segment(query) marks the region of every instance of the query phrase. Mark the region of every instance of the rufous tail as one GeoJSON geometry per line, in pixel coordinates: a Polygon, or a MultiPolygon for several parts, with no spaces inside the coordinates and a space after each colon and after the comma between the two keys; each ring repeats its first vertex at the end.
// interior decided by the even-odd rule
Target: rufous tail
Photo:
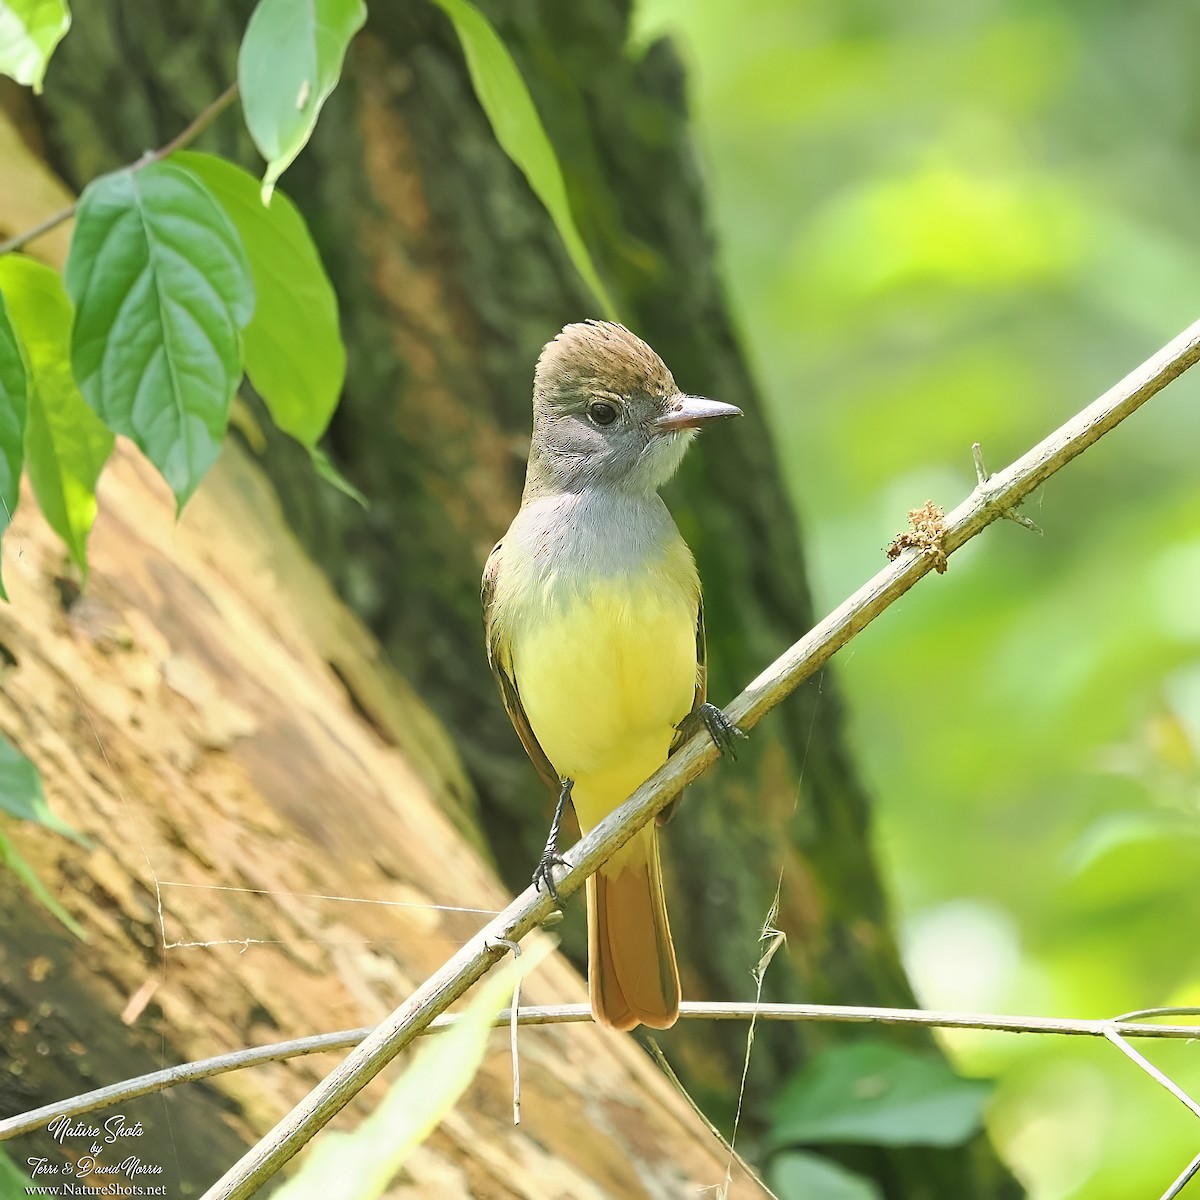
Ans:
{"type": "Polygon", "coordinates": [[[664,899],[656,828],[653,824],[643,829],[619,854],[616,866],[603,867],[587,881],[587,910],[589,937],[589,990],[592,1013],[598,1022],[619,1030],[629,1030],[640,1024],[659,1029],[670,1028],[678,1018],[680,995],[678,971],[664,899]]]}

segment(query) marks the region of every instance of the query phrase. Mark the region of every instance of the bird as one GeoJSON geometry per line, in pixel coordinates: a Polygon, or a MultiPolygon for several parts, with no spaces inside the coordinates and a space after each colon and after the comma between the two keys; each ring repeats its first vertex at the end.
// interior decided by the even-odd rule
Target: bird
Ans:
{"type": "MultiPolygon", "coordinates": [[[[705,636],[701,588],[695,561],[658,491],[676,471],[698,429],[742,415],[733,404],[682,394],[659,354],[621,324],[591,320],[568,325],[542,349],[534,372],[532,440],[520,510],[486,561],[482,585],[486,650],[507,713],[541,778],[558,797],[550,834],[533,880],[553,892],[559,824],[570,801],[584,835],[621,803],[702,724],[725,754],[742,732],[707,699],[705,636]]],[[[619,1030],[670,1027],[678,1017],[681,987],[663,891],[657,825],[652,821],[586,880],[590,1009],[598,1023],[619,1030]]]]}

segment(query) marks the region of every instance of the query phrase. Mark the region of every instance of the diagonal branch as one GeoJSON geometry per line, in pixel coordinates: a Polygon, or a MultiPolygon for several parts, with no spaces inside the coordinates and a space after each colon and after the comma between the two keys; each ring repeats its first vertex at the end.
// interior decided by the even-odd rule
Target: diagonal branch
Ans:
{"type": "Polygon", "coordinates": [[[1200,1155],[1197,1155],[1161,1197],[1160,1200],[1174,1200],[1181,1193],[1183,1188],[1200,1172],[1200,1155]]]}
{"type": "MultiPolygon", "coordinates": [[[[945,519],[937,554],[908,550],[894,560],[759,675],[727,708],[727,715],[744,727],[753,726],[902,594],[993,521],[1011,511],[1051,475],[1109,431],[1200,358],[1200,322],[1196,323],[1076,416],[1003,471],[985,480],[945,519]]],[[[423,1029],[508,952],[505,944],[522,938],[550,915],[554,901],[531,886],[419,987],[256,1145],[205,1193],[203,1200],[247,1200],[365,1087],[423,1029]]],[[[568,896],[718,757],[716,749],[705,733],[693,737],[624,803],[576,845],[569,856],[571,866],[556,887],[568,896]]]]}

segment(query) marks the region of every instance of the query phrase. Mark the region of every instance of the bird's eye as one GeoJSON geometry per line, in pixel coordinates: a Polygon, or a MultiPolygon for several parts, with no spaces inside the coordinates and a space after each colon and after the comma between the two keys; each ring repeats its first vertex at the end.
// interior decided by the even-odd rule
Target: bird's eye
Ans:
{"type": "Polygon", "coordinates": [[[618,413],[614,405],[603,402],[595,402],[590,405],[587,411],[589,417],[593,423],[599,426],[609,426],[616,418],[618,413]]]}

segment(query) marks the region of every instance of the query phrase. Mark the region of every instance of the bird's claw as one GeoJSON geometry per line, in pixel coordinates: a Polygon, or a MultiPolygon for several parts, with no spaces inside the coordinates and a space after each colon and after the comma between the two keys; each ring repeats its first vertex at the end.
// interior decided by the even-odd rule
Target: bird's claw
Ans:
{"type": "Polygon", "coordinates": [[[700,705],[685,721],[684,725],[692,724],[685,732],[693,733],[697,722],[703,725],[721,755],[736,762],[737,756],[736,742],[740,739],[747,739],[748,735],[717,706],[707,702],[700,705]]]}
{"type": "Polygon", "coordinates": [[[547,840],[532,878],[536,890],[540,892],[544,881],[547,891],[557,904],[561,902],[553,877],[553,866],[570,867],[569,863],[557,850],[558,839],[562,820],[566,805],[571,799],[573,782],[570,778],[564,777],[560,781],[560,790],[547,840]]]}
{"type": "Polygon", "coordinates": [[[538,865],[533,874],[532,879],[535,889],[540,892],[544,883],[547,891],[556,903],[561,902],[553,876],[553,868],[557,866],[570,867],[568,860],[548,846],[543,852],[538,865]]]}

